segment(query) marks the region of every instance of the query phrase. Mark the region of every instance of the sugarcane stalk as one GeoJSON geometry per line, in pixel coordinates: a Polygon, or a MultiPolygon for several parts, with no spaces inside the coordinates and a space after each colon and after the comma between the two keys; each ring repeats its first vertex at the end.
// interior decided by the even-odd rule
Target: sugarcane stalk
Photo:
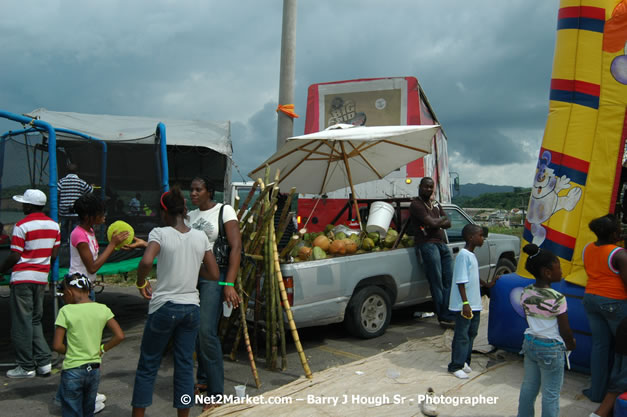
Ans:
{"type": "MultiPolygon", "coordinates": [[[[281,368],[283,371],[287,369],[287,360],[286,339],[284,321],[282,303],[280,296],[280,289],[278,285],[275,286],[276,307],[278,314],[278,323],[281,346],[281,352],[282,364],[281,368]]],[[[271,277],[274,279],[279,279],[280,268],[275,264],[275,276],[271,277]]],[[[277,249],[276,245],[272,245],[271,249],[273,252],[273,259],[276,254],[277,249]]],[[[274,226],[275,225],[271,224],[272,232],[274,236],[274,226]]],[[[276,242],[276,237],[274,237],[274,241],[276,242]]]]}
{"type": "Polygon", "coordinates": [[[248,205],[252,199],[257,188],[259,186],[260,180],[256,180],[253,184],[248,194],[241,207],[241,210],[238,211],[238,221],[240,221],[243,215],[246,210],[248,205]]]}
{"type": "MultiPolygon", "coordinates": [[[[242,304],[246,309],[248,305],[250,297],[248,294],[251,294],[252,286],[256,284],[253,279],[245,279],[243,278],[242,282],[243,292],[244,292],[242,304]]],[[[230,355],[230,359],[234,361],[236,357],[237,351],[241,338],[242,333],[241,330],[241,326],[244,324],[240,321],[238,325],[238,329],[232,348],[230,355]]],[[[258,280],[259,271],[263,270],[257,263],[256,266],[251,264],[247,266],[246,270],[246,274],[242,277],[253,276],[258,280]],[[253,275],[248,275],[253,272],[256,273],[253,275]]],[[[227,330],[233,323],[233,321],[228,321],[227,330]]],[[[259,317],[255,317],[255,321],[257,321],[259,317]]]]}
{"type": "Polygon", "coordinates": [[[289,303],[283,280],[279,262],[278,253],[276,249],[276,236],[273,236],[273,240],[272,244],[274,248],[274,262],[277,272],[276,276],[280,291],[282,301],[287,317],[293,340],[294,340],[299,357],[307,378],[312,379],[312,374],[308,364],[308,362],[301,344],[296,326],[294,321],[292,312],[289,303]]]}
{"type": "MultiPolygon", "coordinates": [[[[250,244],[249,249],[244,249],[253,253],[252,248],[256,247],[256,246],[263,236],[267,236],[267,233],[263,227],[267,227],[268,223],[269,222],[273,221],[273,214],[270,210],[269,212],[265,212],[260,224],[262,228],[260,231],[256,233],[254,239],[250,244]]],[[[277,200],[273,199],[271,204],[275,204],[277,200]]]]}
{"type": "MultiPolygon", "coordinates": [[[[266,307],[271,309],[271,317],[270,328],[272,343],[272,352],[270,365],[270,369],[275,370],[277,367],[278,347],[277,332],[277,322],[280,318],[277,313],[278,312],[277,303],[277,286],[274,278],[275,274],[275,266],[273,260],[273,252],[274,248],[272,243],[276,238],[274,231],[274,219],[276,215],[276,207],[275,203],[278,198],[279,192],[279,186],[275,185],[271,194],[272,201],[267,210],[272,214],[272,220],[268,225],[268,242],[269,242],[267,255],[270,261],[270,268],[269,275],[265,275],[270,282],[270,298],[266,300],[266,307]]],[[[278,184],[280,171],[278,168],[275,173],[275,184],[278,184]]]]}
{"type": "MultiPolygon", "coordinates": [[[[237,317],[236,315],[232,315],[228,318],[223,317],[220,321],[219,328],[219,333],[221,342],[223,342],[226,335],[228,331],[235,321],[236,321],[237,317]]],[[[241,278],[243,283],[247,283],[254,269],[255,265],[253,262],[247,262],[243,267],[243,271],[241,278]]],[[[245,256],[255,260],[258,260],[263,258],[260,254],[256,253],[245,253],[245,256]]],[[[236,341],[238,341],[240,336],[240,330],[239,326],[236,335],[236,341]]],[[[231,354],[231,360],[235,360],[235,348],[231,354]]],[[[244,289],[248,286],[243,285],[244,289]]],[[[240,272],[242,272],[240,267],[240,272]]]]}
{"type": "MultiPolygon", "coordinates": [[[[228,331],[235,321],[237,316],[232,314],[231,317],[222,319],[225,321],[220,323],[221,326],[220,339],[222,343],[228,331]]],[[[230,354],[230,360],[235,361],[236,357],[236,353],[239,342],[241,335],[241,327],[243,323],[239,322],[236,334],[235,339],[232,350],[230,354]]],[[[244,271],[241,275],[242,283],[248,282],[248,278],[253,271],[254,265],[250,263],[244,267],[244,271]]],[[[244,289],[242,297],[242,305],[247,307],[249,298],[248,294],[251,292],[245,290],[246,287],[243,283],[242,286],[244,289]]]]}
{"type": "Polygon", "coordinates": [[[264,188],[262,184],[262,191],[255,203],[242,219],[240,223],[242,223],[248,221],[248,219],[252,214],[259,206],[259,205],[263,203],[265,199],[264,197],[271,191],[274,184],[269,184],[266,186],[264,188]]]}
{"type": "MultiPolygon", "coordinates": [[[[248,333],[248,329],[246,323],[246,305],[241,305],[239,309],[240,311],[240,322],[243,323],[242,327],[242,331],[244,338],[246,348],[254,380],[257,388],[261,387],[260,379],[258,374],[254,357],[251,346],[250,339],[248,333]]],[[[239,294],[241,299],[244,300],[244,294],[241,277],[241,272],[237,278],[237,282],[239,294]]]]}
{"type": "Polygon", "coordinates": [[[292,236],[290,240],[286,246],[281,252],[279,256],[280,259],[286,259],[286,257],[290,254],[292,250],[300,240],[300,236],[296,234],[292,236]]]}
{"type": "MultiPolygon", "coordinates": [[[[270,289],[269,293],[270,297],[266,301],[266,307],[270,309],[271,318],[269,331],[271,336],[271,344],[272,348],[270,365],[270,369],[275,370],[276,368],[278,351],[277,346],[277,319],[278,321],[277,312],[276,283],[273,278],[275,273],[274,262],[271,260],[269,275],[266,276],[270,283],[270,289]]],[[[272,259],[271,255],[272,251],[272,239],[269,239],[270,244],[268,246],[269,251],[268,254],[270,259],[272,259]]],[[[272,233],[270,227],[268,233],[272,233]]]]}
{"type": "Polygon", "coordinates": [[[261,289],[261,283],[262,269],[259,265],[258,267],[255,279],[255,292],[256,296],[254,302],[254,312],[253,316],[254,322],[253,335],[254,343],[253,350],[257,355],[258,349],[258,339],[259,321],[261,313],[261,305],[260,301],[261,289]]]}
{"type": "Polygon", "coordinates": [[[269,246],[269,240],[265,239],[265,245],[264,254],[266,254],[265,258],[266,262],[264,286],[265,290],[264,295],[266,311],[266,368],[270,369],[272,348],[271,341],[272,343],[270,331],[271,325],[271,310],[270,306],[271,294],[271,280],[267,279],[270,275],[271,270],[270,267],[269,246]]]}

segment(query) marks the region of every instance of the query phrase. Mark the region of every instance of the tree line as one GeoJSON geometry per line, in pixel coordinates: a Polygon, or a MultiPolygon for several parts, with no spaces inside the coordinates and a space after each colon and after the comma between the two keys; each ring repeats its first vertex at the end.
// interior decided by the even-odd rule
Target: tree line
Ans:
{"type": "Polygon", "coordinates": [[[453,203],[461,207],[484,208],[490,208],[510,210],[516,208],[526,210],[530,199],[531,188],[515,187],[514,188],[513,192],[491,193],[486,193],[476,197],[460,196],[456,196],[451,199],[453,203]]]}

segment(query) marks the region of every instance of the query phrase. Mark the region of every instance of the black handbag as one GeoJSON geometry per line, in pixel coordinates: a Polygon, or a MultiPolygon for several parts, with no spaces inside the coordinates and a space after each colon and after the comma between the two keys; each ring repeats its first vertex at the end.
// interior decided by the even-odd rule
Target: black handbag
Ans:
{"type": "Polygon", "coordinates": [[[219,267],[227,267],[229,263],[229,258],[231,249],[224,231],[224,225],[222,217],[223,213],[223,209],[224,205],[222,205],[219,212],[219,231],[218,236],[213,246],[213,252],[217,263],[219,267]]]}

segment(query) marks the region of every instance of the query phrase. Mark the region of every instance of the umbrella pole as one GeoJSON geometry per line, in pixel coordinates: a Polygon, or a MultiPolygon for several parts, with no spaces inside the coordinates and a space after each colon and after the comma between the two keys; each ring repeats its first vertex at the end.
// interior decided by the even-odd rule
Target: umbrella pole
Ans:
{"type": "Polygon", "coordinates": [[[353,201],[361,231],[364,231],[358,206],[355,192],[351,174],[350,167],[348,161],[347,155],[344,148],[344,144],[340,141],[340,145],[342,149],[342,155],[344,162],[349,182],[351,190],[352,196],[353,201]]]}

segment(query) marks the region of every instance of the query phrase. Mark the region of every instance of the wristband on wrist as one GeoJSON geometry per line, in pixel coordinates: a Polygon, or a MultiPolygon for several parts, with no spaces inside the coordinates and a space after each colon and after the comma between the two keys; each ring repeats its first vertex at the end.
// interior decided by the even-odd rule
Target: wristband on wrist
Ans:
{"type": "Polygon", "coordinates": [[[104,344],[101,344],[100,346],[100,350],[101,354],[104,354],[105,353],[104,344]]]}
{"type": "Polygon", "coordinates": [[[226,286],[230,286],[234,287],[234,283],[228,282],[224,282],[220,281],[219,284],[219,285],[226,286]]]}
{"type": "Polygon", "coordinates": [[[136,286],[138,289],[142,289],[146,287],[148,283],[148,279],[146,279],[143,285],[139,286],[136,282],[136,286]]]}
{"type": "Polygon", "coordinates": [[[470,304],[469,301],[465,301],[461,304],[465,305],[469,305],[470,304]]]}

